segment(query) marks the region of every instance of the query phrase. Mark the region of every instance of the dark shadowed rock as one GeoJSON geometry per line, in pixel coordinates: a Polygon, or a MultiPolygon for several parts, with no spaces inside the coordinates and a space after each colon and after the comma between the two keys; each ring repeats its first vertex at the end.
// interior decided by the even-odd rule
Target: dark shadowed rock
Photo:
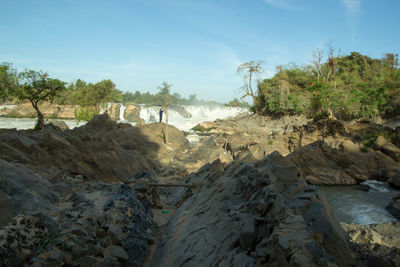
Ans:
{"type": "Polygon", "coordinates": [[[299,171],[286,159],[276,152],[265,159],[254,164],[246,162],[246,156],[240,161],[235,161],[226,168],[219,171],[221,162],[217,161],[202,168],[196,173],[189,176],[185,182],[189,184],[196,183],[201,186],[190,193],[182,194],[183,189],[177,190],[176,196],[181,198],[181,205],[175,212],[165,230],[164,235],[154,257],[153,266],[185,265],[198,266],[222,265],[239,266],[243,265],[286,266],[300,264],[309,264],[326,266],[333,265],[346,265],[352,257],[343,230],[331,216],[330,211],[321,191],[316,186],[309,186],[299,175],[299,171]]]}
{"type": "Polygon", "coordinates": [[[399,220],[400,220],[400,194],[397,194],[388,205],[386,208],[391,214],[399,220]]]}

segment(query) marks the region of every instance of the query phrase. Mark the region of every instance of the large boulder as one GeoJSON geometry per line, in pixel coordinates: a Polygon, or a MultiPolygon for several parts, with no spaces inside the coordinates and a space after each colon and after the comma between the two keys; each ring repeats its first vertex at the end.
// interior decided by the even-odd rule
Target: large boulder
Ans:
{"type": "Polygon", "coordinates": [[[331,213],[322,193],[317,187],[309,185],[300,177],[300,173],[293,164],[278,153],[273,153],[261,161],[251,164],[250,154],[233,162],[226,169],[219,160],[200,168],[198,172],[187,177],[184,183],[197,186],[193,189],[178,189],[174,195],[174,201],[182,204],[175,212],[165,230],[164,235],[153,259],[152,266],[168,266],[177,265],[210,266],[214,265],[227,266],[313,266],[344,266],[353,260],[343,231],[338,223],[331,217],[331,213]]]}
{"type": "Polygon", "coordinates": [[[394,196],[390,203],[386,206],[386,209],[395,217],[399,220],[400,220],[400,194],[399,194],[395,196],[394,196]]]}
{"type": "Polygon", "coordinates": [[[362,253],[364,253],[365,265],[370,266],[400,266],[400,222],[392,222],[394,223],[373,224],[367,225],[351,224],[341,223],[354,247],[362,253]]]}
{"type": "MultiPolygon", "coordinates": [[[[82,176],[91,179],[106,181],[124,181],[134,173],[143,170],[153,170],[158,171],[163,168],[162,161],[169,164],[175,155],[165,147],[159,133],[153,129],[143,130],[128,124],[118,124],[112,121],[106,113],[98,116],[83,126],[72,130],[61,131],[57,128],[47,127],[41,131],[8,131],[0,136],[0,152],[7,161],[15,161],[25,164],[40,166],[36,172],[46,177],[51,177],[55,171],[64,171],[82,176]]],[[[170,126],[170,133],[171,147],[182,151],[189,146],[185,137],[179,130],[170,126]]]]}
{"type": "Polygon", "coordinates": [[[192,116],[183,106],[177,105],[171,105],[169,106],[170,110],[176,111],[179,114],[184,118],[191,118],[192,116]]]}
{"type": "Polygon", "coordinates": [[[116,121],[120,119],[120,114],[121,104],[117,103],[112,103],[110,108],[109,109],[109,115],[111,119],[112,120],[116,121]]]}
{"type": "Polygon", "coordinates": [[[300,148],[287,157],[304,173],[307,181],[313,184],[335,185],[355,184],[370,179],[383,180],[387,181],[390,177],[394,177],[400,168],[400,164],[381,152],[372,150],[366,152],[362,152],[357,145],[348,140],[339,144],[337,148],[330,146],[326,142],[320,141],[311,144],[300,148]]]}
{"type": "Polygon", "coordinates": [[[140,106],[139,106],[132,104],[127,104],[125,109],[124,111],[123,118],[128,121],[131,122],[139,122],[140,120],[140,106]]]}
{"type": "MultiPolygon", "coordinates": [[[[62,105],[54,104],[47,102],[39,102],[39,108],[40,110],[46,118],[72,119],[76,118],[75,117],[75,110],[79,107],[74,105],[62,105]]],[[[15,107],[11,109],[3,110],[2,115],[8,117],[25,117],[32,118],[37,116],[37,114],[30,102],[24,102],[15,107]]]]}

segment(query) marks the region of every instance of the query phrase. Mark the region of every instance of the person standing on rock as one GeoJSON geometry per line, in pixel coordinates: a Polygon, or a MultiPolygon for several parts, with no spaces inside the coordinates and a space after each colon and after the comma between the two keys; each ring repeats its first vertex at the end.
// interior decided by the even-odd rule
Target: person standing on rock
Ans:
{"type": "Polygon", "coordinates": [[[159,122],[162,122],[163,110],[163,109],[161,106],[159,113],[159,122]]]}

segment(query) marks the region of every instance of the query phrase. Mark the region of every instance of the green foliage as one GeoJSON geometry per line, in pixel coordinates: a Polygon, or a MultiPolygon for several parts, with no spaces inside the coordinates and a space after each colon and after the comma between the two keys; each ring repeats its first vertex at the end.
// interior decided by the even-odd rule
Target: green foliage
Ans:
{"type": "Polygon", "coordinates": [[[273,145],[273,140],[268,140],[268,145],[273,145]]]}
{"type": "Polygon", "coordinates": [[[368,87],[364,83],[359,85],[359,89],[351,92],[354,96],[353,101],[359,105],[357,113],[357,117],[371,117],[369,118],[375,117],[380,115],[378,114],[384,114],[392,111],[392,107],[389,104],[389,97],[388,89],[385,87],[374,88],[368,87]]]}
{"type": "Polygon", "coordinates": [[[236,98],[235,98],[232,100],[227,104],[225,104],[225,106],[232,107],[240,107],[249,108],[250,106],[247,102],[241,101],[240,101],[236,98]]]}
{"type": "Polygon", "coordinates": [[[313,66],[299,67],[295,65],[280,66],[274,77],[262,81],[258,83],[257,108],[262,114],[299,114],[307,112],[309,116],[315,119],[325,118],[330,116],[347,119],[362,117],[384,117],[400,115],[400,72],[397,55],[388,54],[381,59],[375,59],[353,52],[347,56],[334,56],[331,49],[326,62],[321,62],[313,66]]]}
{"type": "Polygon", "coordinates": [[[79,121],[88,121],[92,119],[97,115],[99,114],[98,110],[95,107],[91,106],[85,106],[87,107],[82,106],[77,109],[76,108],[74,112],[75,118],[79,121]]]}
{"type": "Polygon", "coordinates": [[[9,63],[3,63],[1,64],[0,65],[0,100],[5,101],[10,100],[13,98],[15,89],[18,86],[17,73],[16,69],[9,63]]]}
{"type": "Polygon", "coordinates": [[[53,79],[49,78],[47,73],[39,72],[33,70],[29,70],[24,72],[19,73],[18,77],[20,85],[15,88],[14,93],[17,98],[21,100],[29,100],[36,111],[38,116],[38,120],[35,129],[42,129],[44,126],[44,117],[39,108],[38,103],[41,101],[49,101],[53,100],[55,96],[65,89],[65,83],[57,79],[53,79]]]}

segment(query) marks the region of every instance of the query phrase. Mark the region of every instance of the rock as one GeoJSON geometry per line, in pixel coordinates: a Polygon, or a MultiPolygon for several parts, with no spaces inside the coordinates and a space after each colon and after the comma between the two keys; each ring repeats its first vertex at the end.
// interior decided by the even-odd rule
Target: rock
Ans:
{"type": "Polygon", "coordinates": [[[48,235],[48,231],[37,217],[28,215],[17,215],[12,221],[0,229],[0,266],[8,266],[11,264],[15,264],[17,259],[22,260],[28,259],[33,256],[33,252],[30,248],[38,247],[48,235]]]}
{"type": "Polygon", "coordinates": [[[127,104],[123,115],[124,119],[131,122],[139,122],[140,120],[140,106],[139,106],[132,104],[127,104]]]}
{"type": "Polygon", "coordinates": [[[243,226],[241,231],[239,235],[239,240],[241,248],[245,249],[246,250],[251,248],[254,244],[256,240],[256,234],[255,225],[254,219],[252,215],[251,215],[246,218],[243,226]]]}
{"type": "MultiPolygon", "coordinates": [[[[47,102],[39,102],[39,109],[43,114],[45,118],[49,117],[61,119],[75,119],[75,110],[80,107],[73,105],[62,105],[54,104],[47,102]]],[[[11,109],[3,110],[3,116],[14,117],[21,117],[32,118],[37,116],[37,114],[30,102],[21,103],[21,104],[11,109]]]]}
{"type": "Polygon", "coordinates": [[[399,220],[400,220],[400,194],[399,194],[394,197],[393,198],[391,202],[386,206],[386,209],[395,217],[399,220]]]}
{"type": "Polygon", "coordinates": [[[393,177],[400,167],[400,164],[379,151],[373,151],[365,153],[360,151],[348,150],[341,148],[336,149],[329,146],[321,141],[306,146],[299,149],[288,156],[301,171],[305,176],[307,181],[313,184],[338,185],[354,184],[368,179],[387,180],[391,177],[393,177]]]}
{"type": "Polygon", "coordinates": [[[376,149],[378,149],[383,152],[383,153],[387,155],[395,161],[398,162],[400,162],[400,149],[396,146],[390,143],[389,143],[381,145],[376,149]]]}
{"type": "Polygon", "coordinates": [[[368,192],[371,188],[369,185],[365,184],[359,184],[355,187],[359,190],[363,190],[362,191],[368,192]]]}
{"type": "Polygon", "coordinates": [[[184,118],[190,118],[193,116],[188,112],[187,112],[185,108],[183,106],[177,105],[171,105],[169,106],[170,110],[176,111],[178,113],[184,118]]]}
{"type": "Polygon", "coordinates": [[[56,248],[56,249],[51,250],[48,254],[48,259],[53,261],[57,261],[61,260],[62,256],[61,252],[60,250],[56,248]]]}
{"type": "Polygon", "coordinates": [[[69,127],[64,121],[52,119],[49,119],[47,122],[48,126],[50,124],[54,126],[59,128],[59,129],[63,131],[68,130],[69,130],[69,127]]]}
{"type": "Polygon", "coordinates": [[[388,144],[388,142],[383,136],[379,135],[376,140],[375,143],[377,146],[383,146],[387,144],[388,144]]]}
{"type": "Polygon", "coordinates": [[[120,114],[121,104],[117,103],[112,103],[108,110],[106,111],[108,112],[111,119],[111,120],[116,121],[120,119],[120,114]]]}
{"type": "Polygon", "coordinates": [[[107,232],[110,237],[112,244],[116,245],[120,245],[124,236],[121,227],[118,225],[111,225],[108,230],[107,232]]]}
{"type": "Polygon", "coordinates": [[[8,196],[4,192],[0,190],[0,215],[1,213],[0,220],[0,228],[8,223],[15,215],[15,214],[11,205],[11,203],[8,196]]]}
{"type": "Polygon", "coordinates": [[[394,187],[400,189],[400,168],[397,173],[391,177],[388,181],[389,184],[394,187]]]}
{"type": "Polygon", "coordinates": [[[127,253],[122,247],[114,245],[111,245],[105,249],[104,254],[105,256],[114,257],[124,261],[127,261],[128,259],[128,255],[127,253]]]}
{"type": "Polygon", "coordinates": [[[330,214],[329,207],[318,187],[308,185],[297,175],[299,172],[290,161],[277,153],[274,153],[263,160],[252,163],[246,157],[234,161],[220,171],[218,161],[204,166],[197,172],[187,177],[186,184],[197,183],[202,186],[185,195],[178,191],[174,195],[181,197],[179,206],[165,229],[163,237],[150,265],[155,266],[182,265],[188,264],[193,265],[210,266],[217,262],[222,265],[237,266],[244,264],[251,266],[256,262],[266,266],[289,266],[290,263],[297,264],[305,263],[315,265],[346,265],[352,257],[344,232],[330,214]],[[276,199],[280,202],[279,209],[272,208],[276,199]]]}
{"type": "Polygon", "coordinates": [[[394,223],[372,224],[368,225],[350,224],[340,223],[345,230],[351,241],[357,248],[357,250],[361,251],[369,264],[374,262],[384,264],[378,266],[398,266],[400,263],[400,222],[392,222],[394,223]]]}

